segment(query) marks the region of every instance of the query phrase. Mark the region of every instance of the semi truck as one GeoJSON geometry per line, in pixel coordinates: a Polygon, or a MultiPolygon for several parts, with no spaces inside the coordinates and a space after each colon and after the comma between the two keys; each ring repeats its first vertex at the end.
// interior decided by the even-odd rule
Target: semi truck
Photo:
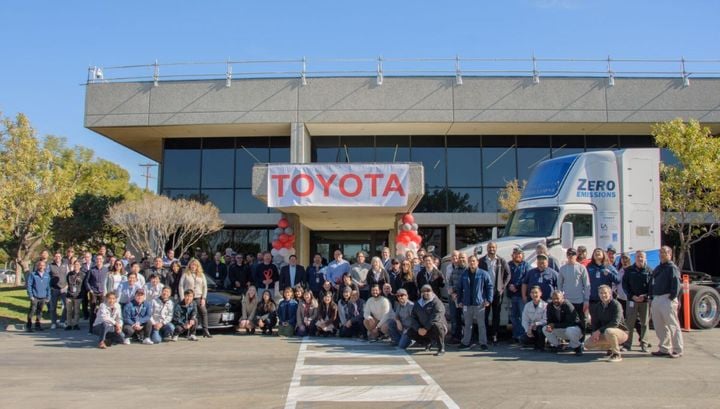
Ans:
{"type": "MultiPolygon", "coordinates": [[[[644,251],[647,255],[647,263],[652,268],[658,265],[661,239],[660,179],[659,175],[660,149],[623,149],[588,152],[558,157],[540,162],[533,170],[515,211],[510,214],[502,236],[493,240],[497,245],[497,254],[509,261],[514,248],[521,248],[527,262],[534,266],[536,258],[536,246],[545,243],[549,253],[563,263],[567,248],[585,246],[591,255],[594,248],[607,249],[610,245],[620,253],[629,255],[633,263],[636,251],[644,251]]],[[[718,325],[720,300],[717,283],[711,276],[701,273],[691,273],[691,282],[689,288],[692,326],[699,329],[712,328],[718,325]]],[[[466,254],[484,255],[488,242],[483,242],[458,250],[466,254]]],[[[502,310],[501,323],[508,323],[510,304],[506,297],[502,310]]],[[[443,271],[447,271],[450,255],[443,258],[443,271]]]]}

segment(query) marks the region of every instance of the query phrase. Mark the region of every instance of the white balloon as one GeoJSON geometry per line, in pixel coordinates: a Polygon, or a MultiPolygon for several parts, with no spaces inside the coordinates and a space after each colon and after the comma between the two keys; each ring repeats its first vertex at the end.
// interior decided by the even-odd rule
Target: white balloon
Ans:
{"type": "Polygon", "coordinates": [[[401,230],[406,231],[410,231],[412,228],[413,227],[409,224],[406,223],[401,226],[401,230]]]}
{"type": "Polygon", "coordinates": [[[279,227],[278,227],[274,229],[274,234],[275,234],[279,235],[283,233],[283,229],[279,227]]]}
{"type": "Polygon", "coordinates": [[[294,231],[292,227],[288,227],[284,229],[284,233],[288,235],[292,235],[294,231]]]}
{"type": "Polygon", "coordinates": [[[285,258],[289,253],[287,252],[290,251],[286,248],[281,248],[279,251],[279,255],[280,255],[285,258]]]}
{"type": "Polygon", "coordinates": [[[279,235],[275,233],[274,233],[272,237],[271,243],[272,242],[279,240],[279,235]]]}
{"type": "Polygon", "coordinates": [[[271,255],[274,256],[275,256],[279,255],[279,251],[277,249],[273,248],[271,251],[271,255]]]}
{"type": "Polygon", "coordinates": [[[408,248],[414,252],[416,252],[418,250],[418,246],[417,243],[413,242],[410,242],[407,246],[408,248]]]}
{"type": "Polygon", "coordinates": [[[417,223],[414,223],[410,226],[412,227],[412,231],[417,231],[419,227],[417,223]]]}
{"type": "Polygon", "coordinates": [[[283,262],[283,257],[279,255],[277,255],[273,257],[273,263],[275,264],[279,264],[283,262]]]}
{"type": "Polygon", "coordinates": [[[295,255],[296,253],[296,252],[295,248],[290,248],[292,249],[288,249],[288,254],[291,255],[295,255]]]}

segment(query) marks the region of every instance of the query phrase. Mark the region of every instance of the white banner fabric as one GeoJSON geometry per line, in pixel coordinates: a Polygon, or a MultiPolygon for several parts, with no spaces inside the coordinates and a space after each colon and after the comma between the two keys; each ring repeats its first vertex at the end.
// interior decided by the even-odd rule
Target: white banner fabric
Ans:
{"type": "Polygon", "coordinates": [[[407,205],[409,164],[281,164],[268,164],[268,207],[314,206],[345,207],[357,206],[366,207],[399,207],[407,205]]]}

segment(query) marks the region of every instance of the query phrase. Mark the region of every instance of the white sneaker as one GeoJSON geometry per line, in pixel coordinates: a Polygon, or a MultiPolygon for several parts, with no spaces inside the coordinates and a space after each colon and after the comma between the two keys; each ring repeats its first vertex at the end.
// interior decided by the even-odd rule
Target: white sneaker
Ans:
{"type": "Polygon", "coordinates": [[[67,326],[67,324],[63,322],[62,322],[58,325],[60,325],[60,328],[66,328],[67,326]]]}
{"type": "Polygon", "coordinates": [[[190,341],[196,341],[198,340],[196,336],[195,335],[191,335],[186,338],[190,341]]]}
{"type": "Polygon", "coordinates": [[[179,336],[175,335],[171,337],[170,340],[170,341],[175,342],[177,342],[179,338],[179,336]]]}
{"type": "Polygon", "coordinates": [[[126,338],[123,340],[123,344],[126,345],[130,345],[131,343],[131,342],[130,338],[126,338]]]}
{"type": "Polygon", "coordinates": [[[145,345],[154,345],[154,342],[149,338],[144,338],[142,342],[145,345]]]}
{"type": "Polygon", "coordinates": [[[57,326],[54,322],[53,325],[52,323],[50,329],[53,330],[57,328],[57,326]]]}

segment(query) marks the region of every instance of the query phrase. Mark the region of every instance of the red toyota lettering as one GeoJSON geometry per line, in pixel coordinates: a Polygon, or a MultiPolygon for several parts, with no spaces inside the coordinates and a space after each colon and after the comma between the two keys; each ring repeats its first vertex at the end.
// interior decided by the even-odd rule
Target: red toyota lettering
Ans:
{"type": "Polygon", "coordinates": [[[299,197],[309,196],[314,191],[315,185],[313,178],[307,174],[299,174],[294,177],[291,184],[291,189],[294,194],[299,197]],[[306,180],[308,185],[306,191],[300,191],[299,184],[300,180],[306,180]]]}
{"type": "Polygon", "coordinates": [[[377,194],[377,180],[384,177],[384,175],[382,174],[365,174],[364,177],[371,180],[371,196],[376,198],[377,194]]]}
{"type": "Polygon", "coordinates": [[[354,174],[348,174],[341,177],[339,181],[339,187],[341,194],[342,194],[348,197],[354,197],[359,195],[363,188],[362,181],[360,177],[354,174]],[[351,192],[346,189],[346,183],[348,179],[353,179],[356,184],[355,191],[351,192]]]}
{"type": "Polygon", "coordinates": [[[387,196],[391,192],[397,192],[401,196],[405,196],[405,193],[400,182],[398,175],[394,173],[391,173],[388,179],[388,181],[383,192],[383,196],[387,196]]]}
{"type": "Polygon", "coordinates": [[[290,178],[290,175],[286,174],[272,174],[271,178],[278,181],[278,188],[277,186],[278,197],[283,197],[284,195],[284,182],[285,180],[290,178]]]}
{"type": "Polygon", "coordinates": [[[331,174],[329,178],[326,180],[322,174],[316,174],[316,176],[320,184],[322,185],[323,189],[323,196],[325,197],[329,197],[329,194],[330,188],[333,182],[336,178],[338,174],[331,174]]]}

